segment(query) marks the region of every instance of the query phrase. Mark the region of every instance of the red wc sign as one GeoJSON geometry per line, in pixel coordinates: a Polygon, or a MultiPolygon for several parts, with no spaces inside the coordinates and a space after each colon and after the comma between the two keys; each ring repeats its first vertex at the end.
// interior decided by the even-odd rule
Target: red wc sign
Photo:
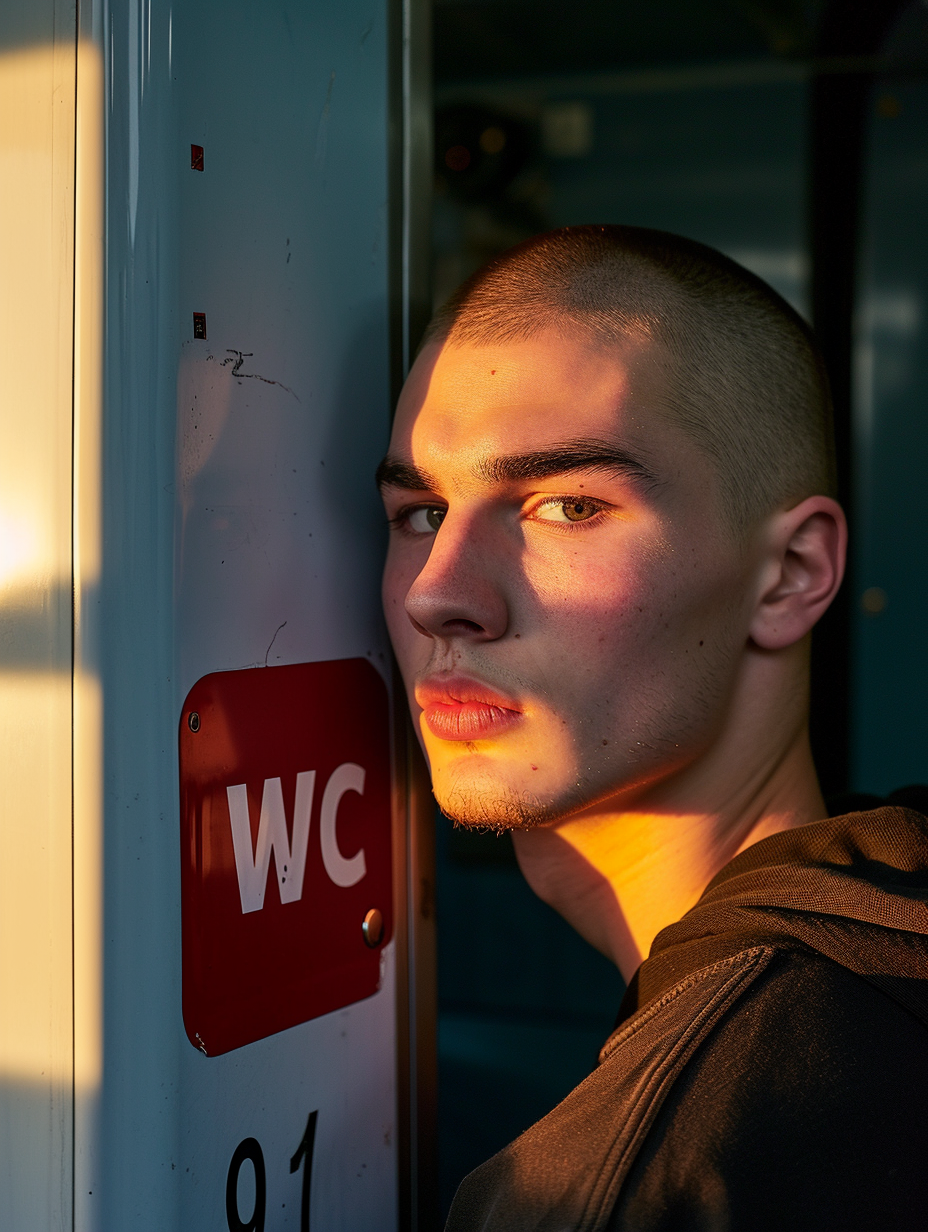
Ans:
{"type": "Polygon", "coordinates": [[[220,1054],[372,995],[379,987],[381,950],[393,933],[388,696],[382,678],[365,659],[346,660],[215,673],[199,679],[185,699],[180,725],[181,859],[184,1024],[190,1041],[208,1055],[220,1054]]]}

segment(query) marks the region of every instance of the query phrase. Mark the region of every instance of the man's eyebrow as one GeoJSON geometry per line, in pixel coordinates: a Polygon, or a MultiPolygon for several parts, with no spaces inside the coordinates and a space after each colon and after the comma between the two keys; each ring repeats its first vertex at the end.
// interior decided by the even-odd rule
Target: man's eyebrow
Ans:
{"type": "Polygon", "coordinates": [[[431,475],[412,464],[400,460],[387,455],[380,463],[376,471],[375,480],[379,488],[392,487],[412,491],[437,491],[437,484],[431,475]]]}
{"type": "Polygon", "coordinates": [[[477,468],[478,475],[489,482],[540,479],[579,470],[604,471],[639,480],[649,487],[658,485],[658,476],[645,460],[608,441],[584,438],[559,443],[543,449],[522,454],[506,455],[482,461],[477,468]]]}
{"type": "MultiPolygon", "coordinates": [[[[485,459],[475,469],[479,478],[492,483],[546,478],[579,470],[605,471],[638,480],[649,487],[658,486],[659,480],[653,469],[641,458],[610,442],[583,438],[557,444],[540,450],[485,459]]],[[[411,491],[437,491],[439,484],[429,473],[412,464],[387,455],[378,466],[375,477],[379,488],[390,487],[411,491]]]]}

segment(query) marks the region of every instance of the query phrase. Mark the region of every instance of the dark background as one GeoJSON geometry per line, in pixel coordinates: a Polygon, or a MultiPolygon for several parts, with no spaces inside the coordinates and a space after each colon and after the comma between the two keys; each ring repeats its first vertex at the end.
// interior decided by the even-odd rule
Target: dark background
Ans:
{"type": "MultiPolygon", "coordinates": [[[[924,476],[928,459],[928,365],[924,363],[928,286],[928,10],[923,3],[823,3],[819,0],[653,0],[648,5],[601,0],[434,0],[435,189],[433,259],[435,305],[489,257],[534,233],[567,224],[621,222],[675,230],[718,247],[766,279],[814,324],[826,357],[834,390],[842,495],[853,525],[852,564],[840,600],[815,636],[813,741],[826,795],[834,799],[849,791],[884,792],[928,777],[924,707],[928,654],[922,635],[928,538],[924,476]]],[[[440,1190],[443,1213],[460,1178],[548,1110],[590,1070],[615,1015],[623,989],[617,971],[531,894],[517,870],[509,838],[462,833],[441,818],[438,833],[440,1190]]]]}

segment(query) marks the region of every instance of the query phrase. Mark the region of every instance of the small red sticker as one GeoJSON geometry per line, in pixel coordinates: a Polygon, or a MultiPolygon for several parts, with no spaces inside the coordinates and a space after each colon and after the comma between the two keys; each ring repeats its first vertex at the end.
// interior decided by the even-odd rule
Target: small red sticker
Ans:
{"type": "Polygon", "coordinates": [[[199,145],[191,144],[191,169],[201,172],[204,172],[204,147],[199,145]]]}

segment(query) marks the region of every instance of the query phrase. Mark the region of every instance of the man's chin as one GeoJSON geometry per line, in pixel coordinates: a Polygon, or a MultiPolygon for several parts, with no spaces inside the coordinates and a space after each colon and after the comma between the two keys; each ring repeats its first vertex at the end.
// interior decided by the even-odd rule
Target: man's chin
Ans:
{"type": "Polygon", "coordinates": [[[443,785],[439,780],[433,784],[434,795],[443,813],[461,827],[498,830],[527,830],[549,825],[563,817],[565,809],[528,791],[515,789],[497,782],[460,782],[443,785]]]}
{"type": "MultiPolygon", "coordinates": [[[[426,741],[434,794],[444,813],[463,827],[500,829],[529,829],[551,825],[577,808],[582,789],[576,766],[562,748],[550,751],[540,766],[522,741],[510,740],[483,744],[457,744],[449,748],[445,742],[426,741]]],[[[544,733],[535,733],[535,747],[545,746],[544,733]]]]}

